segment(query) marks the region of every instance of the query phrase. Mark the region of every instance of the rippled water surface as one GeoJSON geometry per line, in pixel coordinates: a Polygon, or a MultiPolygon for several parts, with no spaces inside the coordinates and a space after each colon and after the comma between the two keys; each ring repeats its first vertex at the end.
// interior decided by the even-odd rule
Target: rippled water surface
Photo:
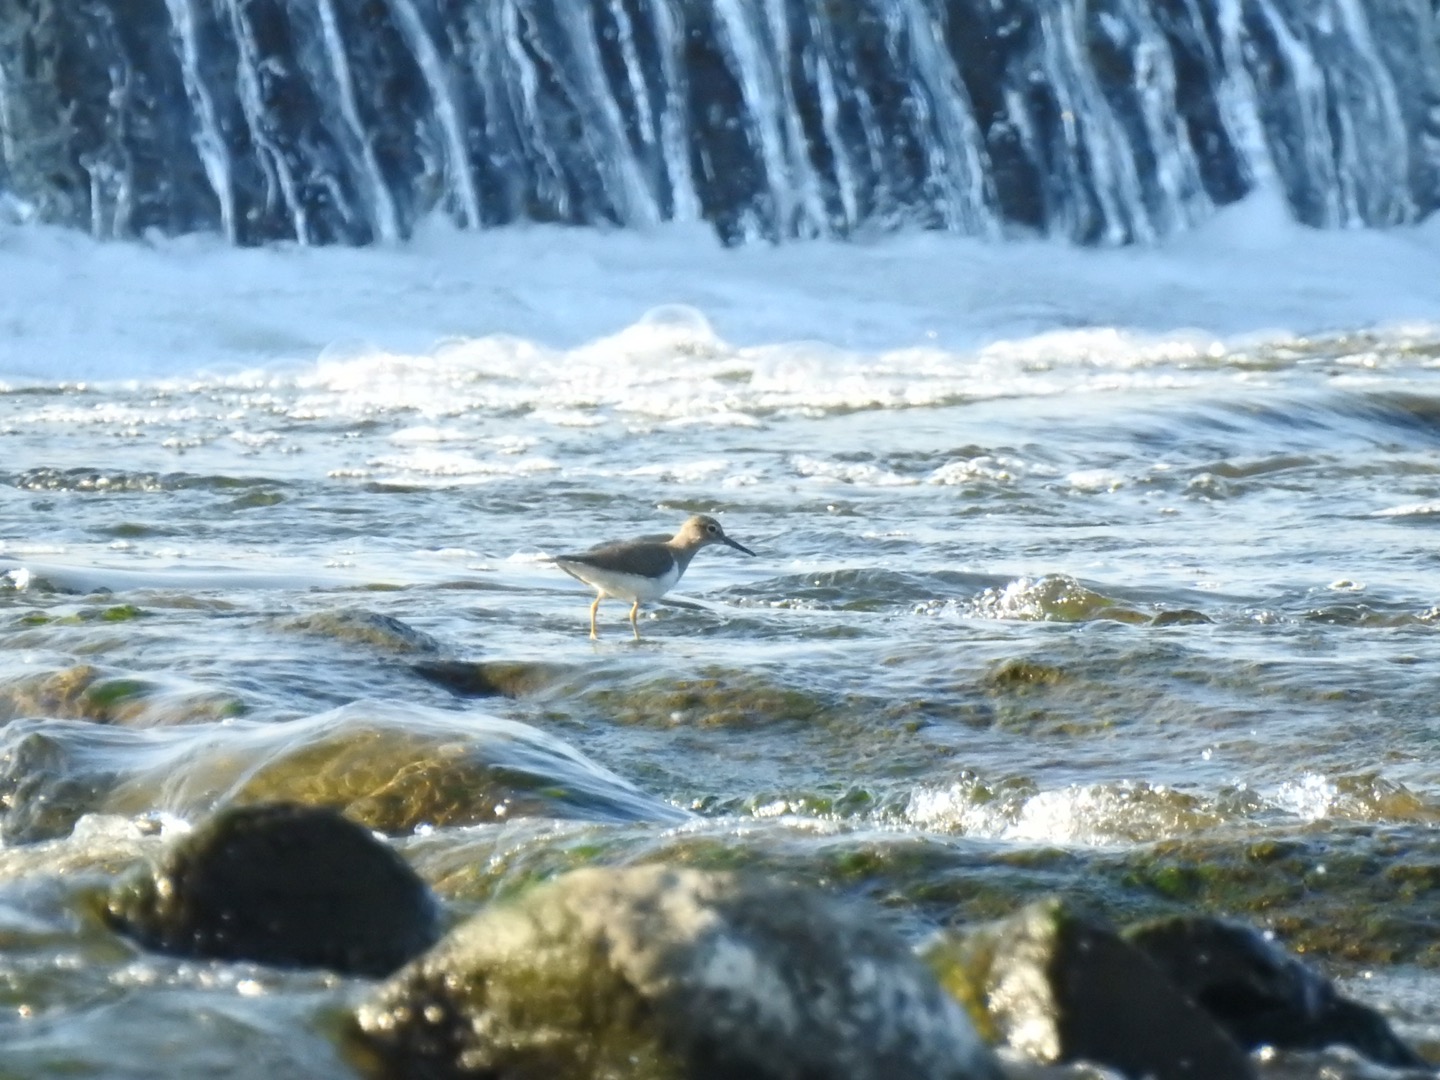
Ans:
{"type": "Polygon", "coordinates": [[[397,843],[458,912],[566,866],[665,858],[708,866],[755,866],[878,900],[913,937],[938,924],[1005,913],[1030,897],[1061,890],[1118,920],[1198,907],[1269,927],[1388,1012],[1412,1039],[1440,1044],[1434,902],[1440,887],[1437,578],[1440,567],[1440,338],[1429,332],[1259,337],[1244,345],[1083,329],[979,348],[852,351],[817,344],[729,345],[695,309],[665,307],[616,335],[567,350],[516,337],[476,337],[413,355],[359,350],[281,373],[89,383],[24,382],[0,395],[0,941],[0,1076],[345,1076],[324,1032],[332,1011],[360,989],[331,977],[144,957],[100,927],[92,897],[149,850],[221,801],[284,797],[339,803],[397,843]],[[689,512],[715,513],[758,557],[707,549],[631,641],[622,602],[601,605],[602,640],[586,638],[588,592],[545,560],[604,539],[673,530],[689,512]]]}

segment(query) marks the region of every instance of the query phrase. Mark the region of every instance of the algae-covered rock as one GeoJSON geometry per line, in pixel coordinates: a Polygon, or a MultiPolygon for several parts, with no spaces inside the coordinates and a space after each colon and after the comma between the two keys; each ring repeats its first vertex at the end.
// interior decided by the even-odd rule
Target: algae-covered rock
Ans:
{"type": "Polygon", "coordinates": [[[702,1080],[995,1080],[998,1066],[962,1012],[906,948],[870,915],[813,892],[750,877],[648,865],[628,870],[578,870],[478,914],[393,979],[359,1010],[348,1040],[352,1057],[368,1076],[384,1078],[495,1078],[702,1080]]]}
{"type": "Polygon", "coordinates": [[[1140,1080],[1247,1080],[1254,1075],[1244,1051],[1202,1010],[1188,999],[1147,956],[1104,924],[1075,913],[1057,899],[1031,904],[1013,916],[934,946],[927,955],[943,984],[977,1018],[981,1030],[1031,1059],[1045,1064],[1089,1060],[1140,1080]]]}
{"type": "Polygon", "coordinates": [[[267,723],[244,721],[136,731],[63,721],[17,721],[0,730],[0,834],[13,843],[63,835],[84,812],[136,815],[167,811],[191,819],[220,805],[286,801],[337,808],[370,829],[398,836],[422,826],[458,826],[529,816],[605,821],[683,821],[689,815],[594,763],[566,743],[526,724],[489,717],[383,703],[359,703],[309,718],[267,723]]]}
{"type": "Polygon", "coordinates": [[[0,722],[26,716],[43,716],[139,726],[194,722],[243,715],[244,704],[232,695],[149,674],[142,676],[104,670],[93,665],[81,664],[0,681],[0,722]]]}
{"type": "Polygon", "coordinates": [[[1180,917],[1155,921],[1127,929],[1125,937],[1154,961],[1174,984],[1211,1015],[1244,1049],[1265,1045],[1291,1049],[1319,1049],[1334,1045],[1347,1046],[1376,1063],[1397,1067],[1424,1067],[1426,1061],[1399,1039],[1379,1012],[1340,996],[1333,983],[1251,928],[1206,917],[1180,917]]]}
{"type": "Polygon", "coordinates": [[[440,645],[432,636],[411,626],[396,618],[367,610],[351,608],[318,612],[288,619],[282,625],[287,629],[344,642],[363,645],[398,654],[437,652],[440,645]]]}
{"type": "Polygon", "coordinates": [[[765,669],[736,670],[709,665],[697,672],[645,674],[638,678],[581,689],[583,698],[622,724],[642,726],[688,726],[745,730],[763,728],[785,723],[815,723],[830,714],[837,704],[811,689],[787,684],[765,669]]]}
{"type": "Polygon", "coordinates": [[[426,950],[439,936],[439,906],[423,882],[400,857],[366,830],[333,811],[289,803],[226,809],[169,848],[155,867],[139,872],[112,889],[105,912],[115,929],[149,948],[177,955],[251,961],[278,966],[319,967],[347,974],[385,976],[426,950]]]}

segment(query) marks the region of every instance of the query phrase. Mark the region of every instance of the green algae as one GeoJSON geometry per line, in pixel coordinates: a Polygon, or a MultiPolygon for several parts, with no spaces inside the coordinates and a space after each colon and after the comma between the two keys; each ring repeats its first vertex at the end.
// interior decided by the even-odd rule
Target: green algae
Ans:
{"type": "Polygon", "coordinates": [[[89,720],[97,723],[145,726],[193,723],[242,716],[247,711],[243,701],[232,695],[200,688],[186,688],[139,676],[108,672],[93,665],[81,664],[72,667],[0,681],[0,722],[28,716],[89,720]]]}

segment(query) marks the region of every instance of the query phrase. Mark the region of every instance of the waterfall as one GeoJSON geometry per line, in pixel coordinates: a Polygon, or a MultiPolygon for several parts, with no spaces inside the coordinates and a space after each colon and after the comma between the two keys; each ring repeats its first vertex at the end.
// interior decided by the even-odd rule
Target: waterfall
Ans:
{"type": "MultiPolygon", "coordinates": [[[[201,54],[193,0],[167,0],[174,39],[174,53],[183,78],[190,111],[190,136],[209,181],[218,206],[220,230],[233,243],[237,238],[236,209],[237,194],[234,188],[229,148],[221,130],[216,108],[201,69],[201,54]]],[[[100,208],[92,206],[92,217],[100,208]]]]}
{"type": "Polygon", "coordinates": [[[1319,227],[1385,226],[1417,220],[1440,206],[1440,29],[1428,0],[372,0],[0,0],[0,194],[47,219],[112,237],[211,228],[235,243],[393,243],[432,213],[473,228],[524,220],[646,228],[665,221],[708,221],[727,242],[778,241],[912,226],[990,238],[1039,233],[1104,245],[1151,241],[1187,228],[1258,186],[1280,193],[1298,220],[1319,227]]]}

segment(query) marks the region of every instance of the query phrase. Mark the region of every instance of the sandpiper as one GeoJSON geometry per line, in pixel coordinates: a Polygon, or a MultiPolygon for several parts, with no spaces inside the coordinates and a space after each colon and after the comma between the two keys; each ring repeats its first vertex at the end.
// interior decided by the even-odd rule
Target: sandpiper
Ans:
{"type": "Polygon", "coordinates": [[[630,619],[636,641],[640,638],[637,619],[640,603],[659,599],[679,581],[696,552],[707,545],[723,543],[753,557],[755,553],[727,536],[718,520],[707,515],[696,515],[688,519],[670,539],[652,537],[608,543],[579,554],[558,556],[553,561],[566,573],[595,588],[598,593],[590,608],[590,637],[597,638],[596,614],[600,601],[607,596],[632,601],[630,619]]]}

